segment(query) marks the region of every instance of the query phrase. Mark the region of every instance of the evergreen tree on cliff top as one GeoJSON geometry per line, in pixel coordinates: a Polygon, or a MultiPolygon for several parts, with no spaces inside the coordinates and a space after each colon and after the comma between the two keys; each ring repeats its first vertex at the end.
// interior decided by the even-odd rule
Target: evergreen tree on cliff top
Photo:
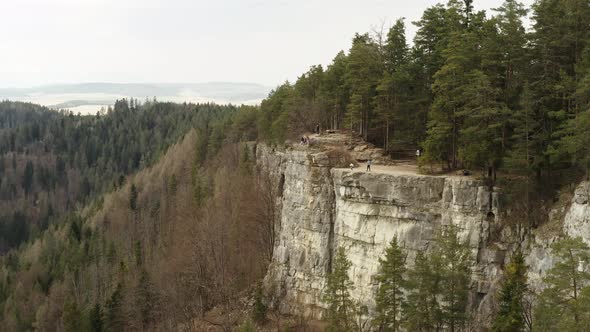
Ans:
{"type": "Polygon", "coordinates": [[[521,252],[517,251],[513,256],[511,262],[506,266],[504,278],[499,293],[499,309],[493,324],[493,331],[500,332],[515,332],[524,331],[526,327],[526,320],[524,316],[524,310],[523,299],[527,289],[527,266],[525,265],[524,258],[521,252]]]}
{"type": "Polygon", "coordinates": [[[340,247],[337,251],[333,261],[332,271],[328,274],[326,287],[323,299],[328,305],[327,318],[329,325],[327,330],[333,332],[347,332],[356,330],[356,325],[354,321],[355,313],[355,304],[350,294],[350,290],[353,288],[353,284],[348,275],[348,271],[352,264],[347,258],[344,248],[340,247]]]}
{"type": "Polygon", "coordinates": [[[402,319],[402,308],[404,301],[404,296],[403,291],[406,286],[406,280],[403,278],[406,271],[406,255],[403,249],[399,245],[395,236],[386,250],[384,259],[380,258],[380,270],[375,279],[379,282],[379,287],[376,298],[377,309],[377,314],[375,320],[375,326],[379,326],[379,331],[388,332],[393,332],[400,331],[400,327],[402,319]]]}

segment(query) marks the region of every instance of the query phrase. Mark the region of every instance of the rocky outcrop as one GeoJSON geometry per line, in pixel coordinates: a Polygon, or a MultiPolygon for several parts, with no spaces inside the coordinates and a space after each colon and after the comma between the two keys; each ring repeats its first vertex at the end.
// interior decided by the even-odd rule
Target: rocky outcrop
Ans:
{"type": "Polygon", "coordinates": [[[576,189],[569,209],[565,216],[564,223],[564,230],[566,234],[572,237],[582,237],[586,243],[590,244],[590,182],[583,182],[576,189]]]}
{"type": "Polygon", "coordinates": [[[547,271],[553,267],[557,260],[551,255],[551,245],[564,236],[575,237],[581,237],[583,241],[590,245],[590,182],[581,182],[576,188],[573,197],[563,204],[552,209],[548,223],[556,226],[551,234],[542,234],[545,227],[535,230],[529,240],[531,241],[526,248],[529,284],[533,291],[538,292],[543,288],[542,279],[547,271]]]}
{"type": "Polygon", "coordinates": [[[373,299],[376,288],[374,277],[379,267],[379,260],[392,238],[396,236],[409,252],[408,263],[412,264],[417,251],[428,250],[436,231],[447,225],[457,225],[461,231],[459,235],[470,245],[477,264],[473,270],[474,292],[472,302],[475,307],[480,306],[492,284],[497,278],[504,259],[505,248],[490,241],[490,226],[495,222],[495,216],[498,212],[498,204],[497,193],[493,192],[481,181],[460,177],[440,177],[415,175],[378,174],[335,169],[331,171],[333,176],[336,203],[335,208],[334,247],[344,247],[352,263],[351,277],[355,285],[353,296],[368,306],[370,310],[374,307],[373,299]]]}
{"type": "Polygon", "coordinates": [[[275,303],[283,312],[304,314],[309,317],[321,316],[324,306],[321,297],[332,256],[338,247],[344,247],[352,264],[350,274],[355,286],[352,296],[373,311],[373,297],[376,285],[374,277],[385,248],[394,236],[408,249],[410,265],[417,250],[428,250],[436,230],[450,224],[458,225],[461,230],[460,236],[470,244],[477,264],[473,271],[475,292],[472,297],[473,306],[477,308],[488,305],[485,298],[500,273],[506,248],[490,241],[490,226],[495,223],[498,212],[498,195],[481,181],[464,177],[446,177],[400,174],[368,173],[335,168],[339,159],[327,158],[317,151],[290,149],[279,151],[260,144],[257,150],[257,160],[282,183],[279,201],[281,212],[273,260],[265,280],[269,292],[274,295],[275,303]]]}
{"type": "MultiPolygon", "coordinates": [[[[266,290],[271,295],[273,304],[285,313],[300,314],[310,318],[320,318],[325,308],[322,298],[326,277],[331,268],[331,259],[338,247],[344,247],[352,265],[349,273],[354,284],[353,297],[369,309],[369,315],[374,309],[374,296],[377,285],[374,279],[379,267],[379,259],[394,235],[408,250],[408,263],[412,265],[416,252],[430,249],[436,230],[451,224],[459,226],[461,237],[470,244],[474,261],[472,280],[471,307],[478,326],[489,326],[503,269],[516,243],[508,241],[511,231],[500,223],[501,210],[498,190],[474,178],[459,176],[435,176],[390,172],[370,173],[339,168],[348,165],[349,159],[341,154],[303,147],[275,149],[259,144],[256,154],[259,165],[272,175],[280,188],[276,203],[281,212],[277,227],[274,256],[265,279],[266,290]]],[[[583,183],[578,188],[570,205],[563,206],[566,221],[561,221],[565,234],[582,237],[590,242],[590,183],[583,183]]],[[[548,237],[532,236],[519,245],[525,250],[531,283],[534,289],[540,289],[542,276],[555,264],[549,247],[560,235],[553,235],[548,237]]]]}

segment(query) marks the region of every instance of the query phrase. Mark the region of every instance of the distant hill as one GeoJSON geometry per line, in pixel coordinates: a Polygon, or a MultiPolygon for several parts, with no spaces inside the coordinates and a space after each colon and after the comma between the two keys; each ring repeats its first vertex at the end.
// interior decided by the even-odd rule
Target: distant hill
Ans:
{"type": "Polygon", "coordinates": [[[69,109],[73,111],[82,113],[93,112],[105,106],[113,105],[116,99],[131,97],[142,100],[156,98],[161,101],[184,102],[213,102],[221,104],[257,104],[269,94],[271,88],[255,83],[218,82],[198,83],[152,83],[148,84],[126,83],[109,83],[97,82],[95,83],[63,84],[48,85],[29,88],[0,88],[0,99],[5,99],[36,103],[57,109],[69,109]]]}

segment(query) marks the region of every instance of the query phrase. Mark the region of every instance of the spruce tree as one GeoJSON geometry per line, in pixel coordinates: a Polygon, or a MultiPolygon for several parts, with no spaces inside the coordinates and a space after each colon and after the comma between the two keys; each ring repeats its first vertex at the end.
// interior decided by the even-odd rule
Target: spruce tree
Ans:
{"type": "Polygon", "coordinates": [[[347,66],[346,84],[350,87],[351,96],[347,108],[347,122],[350,123],[352,131],[358,124],[358,132],[362,135],[364,139],[368,138],[369,123],[372,117],[372,104],[378,82],[383,72],[383,65],[379,48],[367,33],[362,35],[356,34],[346,62],[347,66]]]}
{"type": "Polygon", "coordinates": [[[406,287],[406,281],[404,277],[406,270],[406,254],[402,248],[398,245],[397,239],[395,236],[391,242],[385,253],[385,257],[379,259],[380,265],[380,270],[375,279],[379,282],[379,286],[376,297],[376,310],[377,312],[374,325],[379,327],[379,330],[384,332],[389,331],[393,332],[400,331],[400,327],[402,322],[402,308],[404,304],[404,290],[406,287]]]}
{"type": "Polygon", "coordinates": [[[117,286],[111,296],[107,301],[105,305],[104,316],[105,328],[110,331],[123,331],[125,324],[125,319],[123,309],[123,287],[121,283],[118,283],[117,286]]]}
{"type": "Polygon", "coordinates": [[[524,257],[518,249],[513,255],[511,262],[505,267],[504,277],[499,294],[499,309],[493,323],[493,331],[500,332],[518,332],[526,330],[525,309],[523,304],[523,300],[527,290],[527,267],[524,261],[524,257]]]}
{"type": "MultiPolygon", "coordinates": [[[[564,154],[569,157],[574,165],[585,171],[587,180],[590,180],[590,68],[587,68],[588,72],[578,85],[576,93],[579,110],[566,121],[559,132],[560,140],[551,151],[552,155],[556,160],[560,160],[564,154]]],[[[590,63],[590,50],[589,53],[589,58],[588,62],[590,63]]]]}
{"type": "Polygon", "coordinates": [[[328,331],[337,332],[345,332],[354,331],[356,327],[354,319],[356,311],[354,302],[350,294],[353,284],[348,275],[348,272],[351,266],[351,262],[347,258],[344,248],[340,247],[337,251],[332,263],[332,271],[328,274],[323,299],[328,306],[327,313],[327,320],[329,324],[328,331]]]}
{"type": "Polygon", "coordinates": [[[410,113],[406,111],[404,106],[407,102],[408,94],[409,76],[407,72],[408,60],[408,46],[406,42],[405,31],[405,27],[403,19],[398,19],[395,24],[389,31],[387,37],[387,43],[383,46],[384,70],[382,77],[376,88],[375,105],[376,119],[381,122],[384,130],[383,135],[383,144],[386,151],[389,151],[391,139],[395,137],[397,142],[407,142],[412,140],[408,134],[414,132],[410,122],[410,113]],[[404,135],[401,134],[404,129],[404,135]]]}
{"type": "Polygon", "coordinates": [[[489,176],[495,175],[495,170],[499,167],[503,154],[503,135],[509,113],[506,108],[497,102],[499,91],[491,85],[489,78],[479,70],[473,70],[467,76],[471,84],[462,88],[466,103],[458,114],[465,119],[463,126],[460,132],[460,144],[459,155],[462,162],[467,167],[487,168],[489,176]]]}
{"type": "Polygon", "coordinates": [[[441,292],[441,276],[440,271],[442,267],[438,258],[427,256],[423,251],[419,251],[416,255],[414,267],[408,271],[408,283],[407,281],[408,293],[407,298],[403,309],[404,317],[404,327],[409,331],[431,331],[435,329],[441,329],[443,326],[441,308],[437,298],[441,292]]]}
{"type": "Polygon", "coordinates": [[[459,139],[459,134],[464,122],[466,106],[469,96],[464,93],[465,89],[473,84],[469,75],[473,67],[473,35],[466,33],[454,32],[448,47],[443,53],[446,59],[444,66],[433,76],[435,80],[432,87],[435,97],[429,115],[427,138],[424,143],[425,152],[424,159],[429,162],[438,161],[444,161],[448,163],[449,168],[454,169],[458,167],[459,139]]]}
{"type": "Polygon", "coordinates": [[[586,267],[590,260],[590,247],[579,237],[577,238],[567,238],[554,243],[551,247],[553,255],[557,258],[557,262],[547,273],[543,281],[548,287],[540,294],[535,312],[535,325],[539,331],[574,331],[578,332],[585,331],[590,323],[590,289],[588,285],[590,281],[590,273],[586,267]]]}
{"type": "Polygon", "coordinates": [[[137,187],[134,185],[136,184],[131,184],[129,195],[129,208],[133,211],[135,211],[137,208],[137,202],[138,194],[137,187]]]}
{"type": "Polygon", "coordinates": [[[461,330],[465,327],[469,320],[469,313],[467,312],[468,296],[471,285],[471,268],[472,262],[470,249],[467,243],[460,240],[457,226],[449,225],[438,236],[437,243],[438,247],[433,254],[441,259],[441,284],[442,316],[448,330],[452,332],[461,330]]]}

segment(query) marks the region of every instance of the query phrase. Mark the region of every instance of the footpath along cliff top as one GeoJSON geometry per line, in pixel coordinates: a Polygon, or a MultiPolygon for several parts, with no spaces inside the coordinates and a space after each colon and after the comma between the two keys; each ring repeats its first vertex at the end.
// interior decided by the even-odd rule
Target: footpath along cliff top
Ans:
{"type": "MultiPolygon", "coordinates": [[[[443,176],[471,177],[462,174],[462,172],[442,172],[441,167],[437,165],[427,169],[432,169],[432,173],[427,174],[421,173],[416,161],[415,157],[403,159],[393,159],[386,155],[384,149],[379,148],[357,136],[345,131],[331,131],[318,134],[305,135],[309,140],[309,144],[293,143],[292,147],[297,150],[330,151],[346,151],[350,156],[353,161],[354,166],[352,172],[366,172],[367,168],[367,161],[371,159],[371,172],[383,174],[402,175],[443,176]]],[[[351,168],[341,166],[333,168],[347,169],[351,168]]]]}

